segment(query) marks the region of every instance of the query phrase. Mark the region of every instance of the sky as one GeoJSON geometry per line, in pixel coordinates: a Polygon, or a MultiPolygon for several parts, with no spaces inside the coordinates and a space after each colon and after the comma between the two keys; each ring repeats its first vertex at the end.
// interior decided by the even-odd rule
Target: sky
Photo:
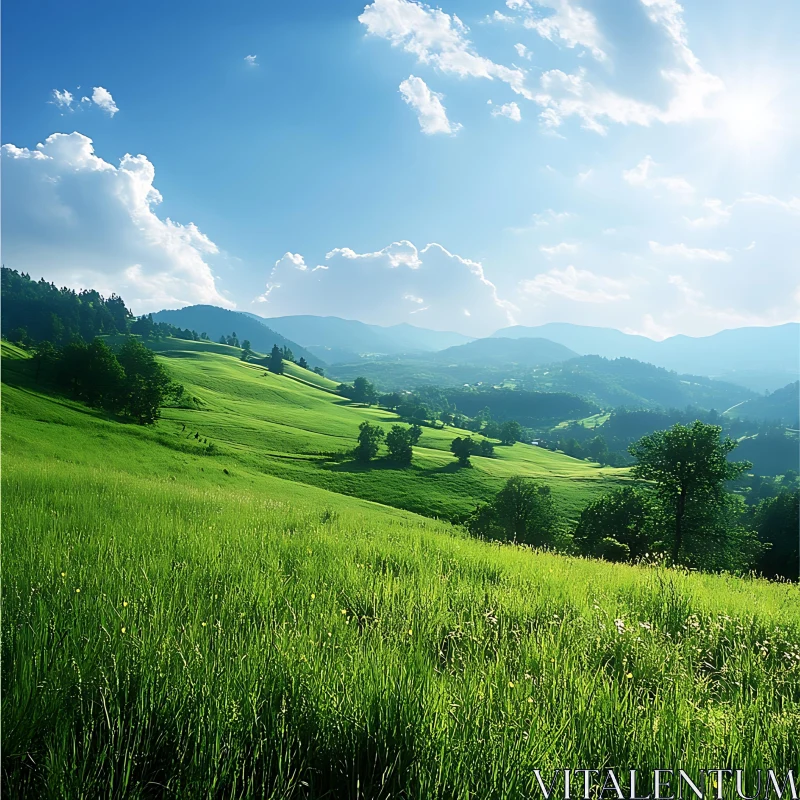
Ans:
{"type": "Polygon", "coordinates": [[[403,322],[480,337],[505,326],[565,322],[612,327],[661,339],[674,334],[707,335],[728,328],[800,321],[800,2],[785,0],[761,4],[730,0],[444,0],[441,6],[399,0],[288,3],[218,2],[60,3],[7,0],[2,7],[2,258],[4,265],[67,286],[120,294],[136,314],[204,302],[268,317],[295,314],[332,315],[386,325],[403,322]]]}

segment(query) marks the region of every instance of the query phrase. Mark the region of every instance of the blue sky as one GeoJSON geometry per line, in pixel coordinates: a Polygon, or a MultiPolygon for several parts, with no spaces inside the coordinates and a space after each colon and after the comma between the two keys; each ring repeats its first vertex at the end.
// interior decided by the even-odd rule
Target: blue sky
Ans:
{"type": "Polygon", "coordinates": [[[35,14],[19,0],[3,3],[3,260],[6,265],[67,285],[120,293],[137,313],[205,301],[267,316],[296,313],[332,314],[382,324],[402,322],[481,335],[508,324],[561,321],[610,326],[659,338],[676,333],[703,335],[734,326],[776,324],[800,318],[800,53],[800,7],[795,0],[776,0],[763,6],[731,0],[547,0],[445,1],[440,7],[400,0],[295,4],[176,2],[42,4],[35,14]]]}

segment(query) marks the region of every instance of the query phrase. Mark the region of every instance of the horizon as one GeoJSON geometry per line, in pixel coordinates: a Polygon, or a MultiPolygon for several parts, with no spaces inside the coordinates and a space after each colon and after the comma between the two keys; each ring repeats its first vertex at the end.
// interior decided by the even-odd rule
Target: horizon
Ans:
{"type": "Polygon", "coordinates": [[[797,131],[800,127],[800,57],[786,20],[800,22],[798,5],[782,0],[754,17],[743,0],[727,4],[723,13],[695,0],[507,0],[495,3],[448,0],[439,8],[410,0],[279,8],[244,2],[220,18],[210,0],[195,3],[189,20],[179,4],[164,8],[147,0],[140,10],[149,20],[149,63],[140,64],[140,38],[122,8],[61,7],[34,21],[21,3],[5,7],[2,259],[17,269],[62,285],[118,293],[137,314],[203,302],[269,317],[296,315],[335,316],[381,325],[401,324],[481,338],[503,327],[558,322],[608,328],[658,341],[677,335],[703,337],[739,327],[767,327],[800,321],[800,251],[797,131]]]}

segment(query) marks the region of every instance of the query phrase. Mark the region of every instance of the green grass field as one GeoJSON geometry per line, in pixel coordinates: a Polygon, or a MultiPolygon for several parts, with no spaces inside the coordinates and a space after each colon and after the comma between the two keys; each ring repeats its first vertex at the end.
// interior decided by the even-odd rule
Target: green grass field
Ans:
{"type": "Polygon", "coordinates": [[[208,351],[174,351],[164,362],[201,405],[168,410],[154,429],[122,424],[69,400],[44,394],[26,377],[19,351],[3,346],[3,788],[8,797],[511,798],[538,796],[533,770],[563,767],[678,768],[796,769],[800,756],[800,586],[610,564],[473,541],[448,524],[408,512],[409,507],[437,513],[469,506],[512,473],[538,475],[568,507],[624,479],[624,474],[518,444],[468,470],[452,470],[446,449],[453,432],[426,430],[412,470],[356,470],[318,454],[351,446],[358,423],[366,418],[390,425],[391,414],[352,406],[327,392],[208,351]]]}

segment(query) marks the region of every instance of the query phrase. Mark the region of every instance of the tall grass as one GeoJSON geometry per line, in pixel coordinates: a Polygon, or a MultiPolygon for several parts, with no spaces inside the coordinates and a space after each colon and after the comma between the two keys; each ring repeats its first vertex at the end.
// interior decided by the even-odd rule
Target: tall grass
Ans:
{"type": "Polygon", "coordinates": [[[514,798],[539,795],[532,770],[562,767],[789,769],[800,764],[800,593],[797,586],[599,563],[473,542],[436,523],[275,479],[271,494],[196,485],[180,475],[156,473],[150,479],[117,471],[13,456],[5,458],[3,497],[3,785],[8,797],[514,798]]]}

